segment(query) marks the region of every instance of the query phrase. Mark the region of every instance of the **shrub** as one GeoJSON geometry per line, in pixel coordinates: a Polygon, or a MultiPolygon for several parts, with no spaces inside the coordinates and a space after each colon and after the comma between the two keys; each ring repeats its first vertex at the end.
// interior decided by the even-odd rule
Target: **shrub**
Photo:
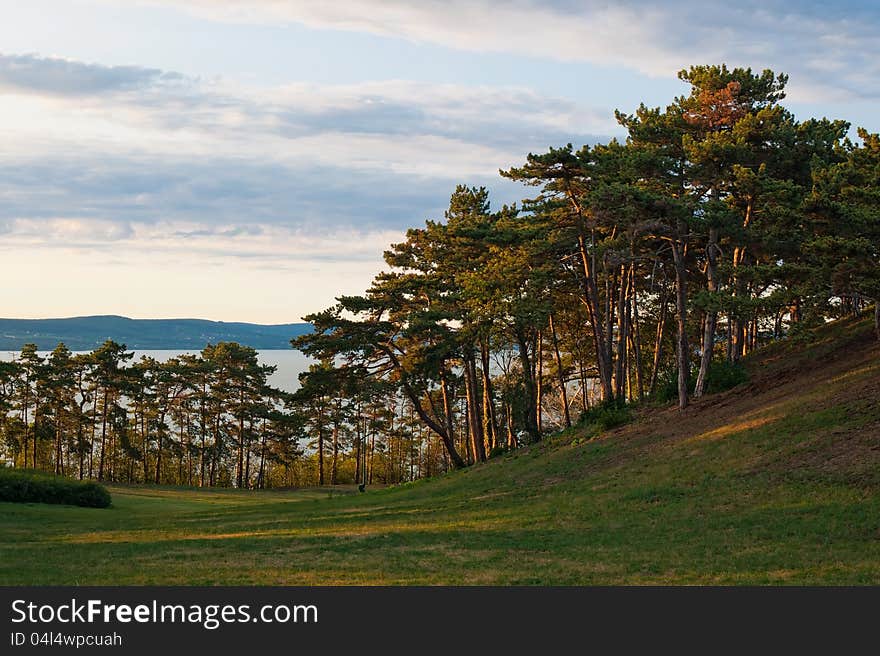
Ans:
{"type": "Polygon", "coordinates": [[[632,414],[628,405],[624,402],[620,400],[612,400],[603,402],[582,413],[579,419],[579,424],[586,426],[594,426],[598,432],[606,431],[629,422],[632,418],[632,414]]]}
{"type": "Polygon", "coordinates": [[[706,391],[709,393],[716,393],[730,389],[748,380],[748,374],[744,366],[740,363],[729,363],[725,360],[713,361],[710,366],[706,391]]]}
{"type": "Polygon", "coordinates": [[[80,481],[60,476],[55,476],[32,470],[0,467],[0,501],[23,503],[39,503],[62,504],[101,508],[108,507],[111,503],[111,496],[105,487],[92,481],[80,481]]]}
{"type": "MultiPolygon", "coordinates": [[[[748,372],[741,363],[729,363],[725,360],[714,360],[710,365],[706,389],[706,393],[716,393],[730,389],[748,380],[748,372]]],[[[672,368],[661,373],[658,378],[657,387],[653,399],[665,404],[678,398],[678,369],[672,368]]],[[[688,388],[691,393],[695,388],[698,369],[694,368],[690,373],[688,383],[688,388]]]]}

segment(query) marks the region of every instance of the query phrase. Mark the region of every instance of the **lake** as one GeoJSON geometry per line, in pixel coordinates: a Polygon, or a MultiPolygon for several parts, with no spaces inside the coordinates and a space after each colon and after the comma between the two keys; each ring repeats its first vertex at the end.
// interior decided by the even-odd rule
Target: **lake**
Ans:
{"type": "MultiPolygon", "coordinates": [[[[309,365],[314,362],[300,351],[292,349],[284,350],[264,350],[258,351],[258,357],[261,364],[275,366],[277,371],[268,379],[269,384],[279,389],[292,392],[299,388],[298,377],[299,373],[307,370],[309,365]]],[[[159,361],[165,361],[172,357],[184,354],[198,354],[200,351],[192,350],[169,349],[165,350],[132,350],[135,355],[131,362],[135,362],[143,356],[151,357],[159,361]]],[[[9,361],[18,356],[20,352],[0,351],[0,360],[9,361]]],[[[42,357],[48,356],[50,352],[39,352],[42,357]]]]}

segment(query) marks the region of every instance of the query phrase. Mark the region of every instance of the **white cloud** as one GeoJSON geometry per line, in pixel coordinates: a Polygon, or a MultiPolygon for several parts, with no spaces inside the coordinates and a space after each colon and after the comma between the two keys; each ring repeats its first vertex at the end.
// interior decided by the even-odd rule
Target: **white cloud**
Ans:
{"type": "Polygon", "coordinates": [[[361,293],[370,278],[383,268],[381,254],[390,242],[401,240],[402,232],[380,231],[309,233],[272,226],[216,226],[207,230],[203,225],[183,223],[132,224],[122,231],[118,224],[99,219],[55,218],[38,221],[27,219],[12,220],[0,243],[0,277],[22,281],[6,290],[3,304],[17,316],[74,316],[109,313],[140,317],[177,316],[273,323],[298,322],[304,314],[329,306],[337,295],[361,293]]]}
{"type": "Polygon", "coordinates": [[[158,85],[173,85],[184,81],[183,75],[135,66],[105,66],[56,57],[42,57],[32,54],[18,55],[0,54],[0,89],[23,90],[27,92],[65,96],[85,96],[126,91],[158,85]]]}
{"type": "Polygon", "coordinates": [[[324,2],[264,0],[141,0],[141,4],[167,5],[209,20],[232,23],[301,24],[314,28],[363,32],[476,52],[505,53],[629,68],[651,76],[669,76],[687,65],[724,62],[735,65],[772,68],[792,74],[791,98],[806,101],[822,98],[876,98],[880,93],[880,12],[874,2],[823,3],[764,0],[690,2],[685,0],[663,3],[630,0],[611,3],[600,0],[578,2],[475,0],[349,0],[345,2],[324,2]]]}
{"type": "MultiPolygon", "coordinates": [[[[212,226],[226,223],[282,225],[324,229],[349,225],[400,228],[440,214],[455,183],[487,184],[510,190],[514,185],[498,179],[497,170],[521,163],[525,153],[572,141],[578,144],[598,139],[591,134],[614,128],[611,115],[564,99],[544,97],[529,90],[392,81],[345,85],[296,84],[272,88],[243,88],[221,80],[201,80],[155,70],[146,76],[135,74],[138,86],[104,87],[89,95],[76,92],[73,82],[57,81],[56,90],[47,94],[45,81],[19,76],[13,89],[0,87],[0,199],[0,220],[86,217],[125,224],[170,221],[199,221],[212,226]]],[[[104,78],[105,67],[67,62],[64,69],[88,79],[104,78]]],[[[29,55],[32,70],[55,67],[57,62],[29,55]]]]}

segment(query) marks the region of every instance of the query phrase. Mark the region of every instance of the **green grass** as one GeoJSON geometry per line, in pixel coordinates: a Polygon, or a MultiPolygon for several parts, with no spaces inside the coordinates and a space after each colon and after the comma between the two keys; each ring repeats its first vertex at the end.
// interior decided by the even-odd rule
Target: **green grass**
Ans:
{"type": "Polygon", "coordinates": [[[774,350],[753,361],[750,386],[706,399],[680,416],[675,409],[645,411],[629,424],[590,440],[573,429],[534,447],[505,454],[482,466],[435,479],[361,494],[329,494],[324,490],[265,493],[112,486],[113,507],[102,509],[0,503],[0,584],[466,584],[880,584],[880,406],[873,395],[880,381],[879,349],[864,338],[866,322],[851,324],[837,340],[847,357],[817,339],[820,356],[774,350]]]}

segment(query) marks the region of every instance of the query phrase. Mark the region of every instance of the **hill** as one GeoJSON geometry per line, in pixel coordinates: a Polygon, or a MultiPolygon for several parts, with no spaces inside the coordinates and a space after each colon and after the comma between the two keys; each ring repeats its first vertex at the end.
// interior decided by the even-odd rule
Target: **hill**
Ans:
{"type": "Polygon", "coordinates": [[[213,491],[119,486],[112,488],[114,507],[104,510],[0,503],[0,584],[536,584],[879,584],[880,576],[880,349],[867,320],[832,323],[796,342],[777,344],[749,357],[750,381],[734,389],[699,401],[682,413],[673,408],[642,409],[634,422],[591,439],[581,428],[561,433],[541,443],[443,477],[357,495],[347,490],[284,492],[213,491]]]}
{"type": "Polygon", "coordinates": [[[40,350],[50,350],[62,341],[73,351],[91,350],[110,338],[132,349],[174,349],[201,350],[208,342],[233,341],[257,349],[290,349],[290,338],[310,332],[313,328],[307,323],[268,325],[234,322],[220,322],[196,319],[134,319],[111,315],[54,319],[0,319],[0,350],[17,351],[26,343],[35,343],[40,350]]]}

